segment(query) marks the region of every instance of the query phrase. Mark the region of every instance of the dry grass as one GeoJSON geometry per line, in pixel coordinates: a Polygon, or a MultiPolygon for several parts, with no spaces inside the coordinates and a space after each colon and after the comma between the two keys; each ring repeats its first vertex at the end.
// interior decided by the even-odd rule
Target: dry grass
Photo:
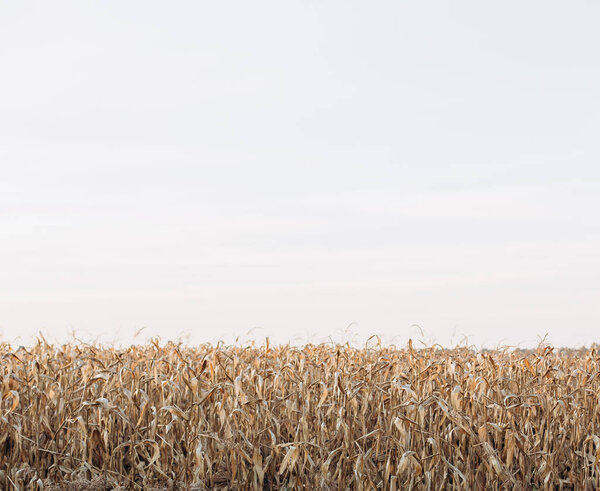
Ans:
{"type": "Polygon", "coordinates": [[[2,389],[0,432],[0,486],[4,489],[114,489],[119,485],[129,489],[336,489],[509,489],[530,488],[599,489],[600,481],[599,355],[593,350],[556,350],[545,348],[530,352],[475,352],[465,348],[451,350],[380,347],[356,349],[345,346],[269,347],[161,346],[157,343],[120,350],[79,344],[56,347],[42,342],[30,349],[0,346],[2,389]]]}

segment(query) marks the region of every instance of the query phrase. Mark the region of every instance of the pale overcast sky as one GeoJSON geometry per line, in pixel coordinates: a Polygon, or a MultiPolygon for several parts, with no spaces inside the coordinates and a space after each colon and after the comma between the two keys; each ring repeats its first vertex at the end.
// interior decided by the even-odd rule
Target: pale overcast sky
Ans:
{"type": "Polygon", "coordinates": [[[39,330],[52,340],[64,340],[73,329],[84,338],[129,343],[136,329],[168,339],[184,335],[192,342],[271,337],[274,342],[364,339],[374,333],[399,344],[421,335],[413,325],[420,325],[428,340],[455,344],[464,334],[475,345],[532,345],[545,333],[553,344],[573,346],[600,340],[600,3],[591,1],[395,1],[386,2],[190,1],[2,2],[0,15],[0,339],[27,344],[39,330]]]}

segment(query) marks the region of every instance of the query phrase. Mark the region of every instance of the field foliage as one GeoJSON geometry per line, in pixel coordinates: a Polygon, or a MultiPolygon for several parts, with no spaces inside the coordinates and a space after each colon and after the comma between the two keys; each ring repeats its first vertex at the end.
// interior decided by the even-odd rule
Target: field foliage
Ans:
{"type": "Polygon", "coordinates": [[[94,489],[128,488],[233,489],[531,489],[598,489],[600,485],[600,460],[599,359],[596,350],[559,350],[544,346],[534,351],[457,349],[369,346],[360,349],[337,345],[226,347],[152,343],[120,349],[78,343],[55,347],[42,341],[30,349],[0,345],[2,386],[0,410],[0,486],[4,489],[74,489],[75,483],[93,482],[94,489]]]}

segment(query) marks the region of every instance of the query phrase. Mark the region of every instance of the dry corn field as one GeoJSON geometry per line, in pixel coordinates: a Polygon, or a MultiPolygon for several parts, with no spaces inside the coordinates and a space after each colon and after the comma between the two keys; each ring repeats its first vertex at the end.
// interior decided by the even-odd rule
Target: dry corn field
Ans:
{"type": "Polygon", "coordinates": [[[599,354],[594,350],[559,350],[548,347],[530,351],[474,351],[466,349],[367,347],[357,350],[346,345],[231,347],[206,345],[195,347],[154,342],[125,349],[104,348],[81,344],[54,346],[41,342],[29,349],[1,345],[2,388],[0,447],[0,486],[4,489],[327,489],[600,489],[599,354]]]}

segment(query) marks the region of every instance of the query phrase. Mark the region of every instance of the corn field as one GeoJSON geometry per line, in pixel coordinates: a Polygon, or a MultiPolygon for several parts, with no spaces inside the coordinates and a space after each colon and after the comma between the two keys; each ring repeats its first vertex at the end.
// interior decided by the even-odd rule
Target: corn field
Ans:
{"type": "Polygon", "coordinates": [[[2,388],[0,431],[0,486],[4,489],[322,489],[328,490],[463,489],[600,489],[600,356],[595,349],[565,350],[541,347],[537,350],[475,351],[464,347],[456,349],[374,346],[357,349],[347,345],[259,346],[234,347],[207,345],[196,347],[170,343],[162,346],[156,341],[122,350],[79,343],[54,347],[42,341],[29,349],[0,345],[2,388]]]}

